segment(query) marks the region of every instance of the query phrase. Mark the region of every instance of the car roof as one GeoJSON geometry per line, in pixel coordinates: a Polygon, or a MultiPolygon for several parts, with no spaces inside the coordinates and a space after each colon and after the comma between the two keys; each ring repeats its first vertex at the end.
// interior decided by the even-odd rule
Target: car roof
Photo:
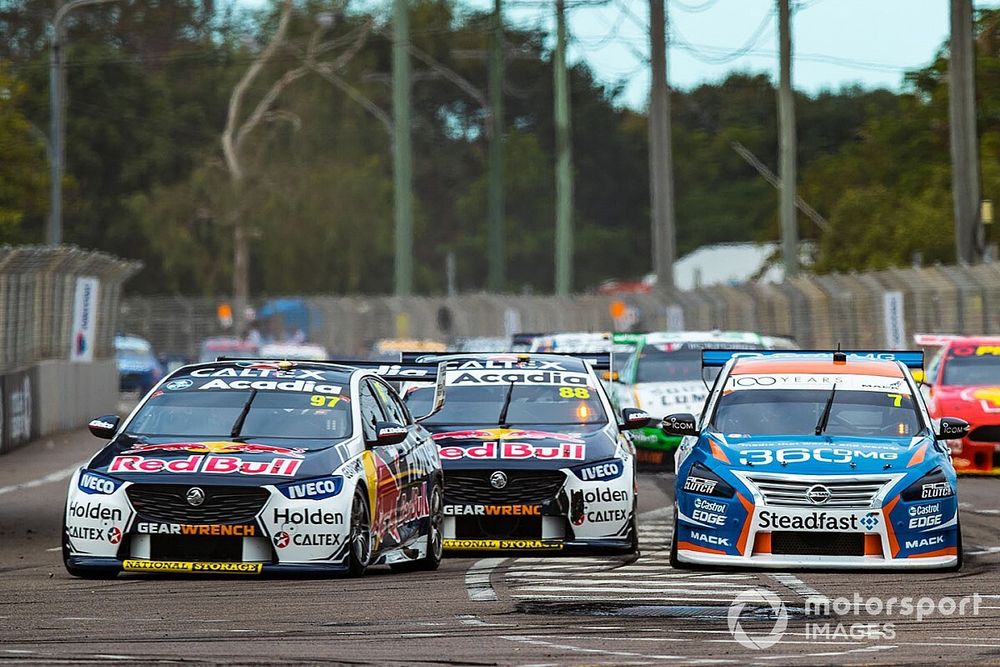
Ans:
{"type": "Polygon", "coordinates": [[[190,375],[194,371],[205,368],[221,369],[248,369],[290,371],[298,369],[318,370],[341,376],[339,381],[348,382],[352,374],[358,372],[367,372],[355,367],[322,361],[271,359],[243,359],[241,360],[228,360],[196,363],[181,367],[171,376],[175,378],[190,375]]]}
{"type": "Polygon", "coordinates": [[[763,344],[763,338],[754,332],[724,331],[715,330],[714,331],[656,332],[649,333],[645,337],[645,344],[683,343],[688,342],[742,342],[763,344]]]}
{"type": "Polygon", "coordinates": [[[895,378],[904,378],[902,369],[898,362],[889,360],[851,359],[836,362],[831,359],[805,359],[801,356],[792,355],[786,356],[772,355],[765,358],[737,358],[730,373],[736,375],[793,373],[798,374],[833,375],[865,375],[895,378]]]}

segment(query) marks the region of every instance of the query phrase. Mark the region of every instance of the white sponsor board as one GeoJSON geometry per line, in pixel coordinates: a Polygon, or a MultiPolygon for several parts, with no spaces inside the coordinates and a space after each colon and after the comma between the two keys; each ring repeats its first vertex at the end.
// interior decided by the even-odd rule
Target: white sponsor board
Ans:
{"type": "Polygon", "coordinates": [[[908,343],[905,332],[903,292],[899,291],[890,291],[883,294],[883,311],[886,348],[896,350],[906,348],[908,343]]]}
{"type": "Polygon", "coordinates": [[[97,309],[99,289],[99,282],[97,278],[80,276],[76,279],[70,346],[70,360],[74,362],[93,362],[94,348],[96,341],[97,309]]]}

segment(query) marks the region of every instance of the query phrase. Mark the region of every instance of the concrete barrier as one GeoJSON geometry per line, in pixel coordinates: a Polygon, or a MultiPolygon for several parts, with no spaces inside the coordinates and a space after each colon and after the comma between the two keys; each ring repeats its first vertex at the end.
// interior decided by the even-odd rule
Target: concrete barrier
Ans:
{"type": "Polygon", "coordinates": [[[118,405],[118,373],[115,359],[108,359],[85,363],[77,363],[61,360],[47,360],[39,362],[33,369],[36,376],[34,410],[37,414],[38,436],[81,427],[97,416],[113,413],[118,405]]]}

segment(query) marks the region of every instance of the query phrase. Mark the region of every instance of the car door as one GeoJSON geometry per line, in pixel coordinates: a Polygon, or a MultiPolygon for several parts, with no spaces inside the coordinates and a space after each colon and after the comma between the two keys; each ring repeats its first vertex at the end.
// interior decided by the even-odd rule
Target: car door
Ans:
{"type": "Polygon", "coordinates": [[[427,515],[427,488],[425,468],[417,459],[416,451],[420,443],[414,433],[415,427],[411,417],[394,392],[384,381],[369,377],[366,382],[370,394],[378,404],[381,421],[395,422],[407,428],[410,432],[405,440],[395,445],[376,446],[373,452],[386,466],[385,479],[379,479],[380,501],[383,506],[380,521],[382,536],[388,546],[392,544],[405,544],[415,537],[420,528],[420,520],[427,515]]]}

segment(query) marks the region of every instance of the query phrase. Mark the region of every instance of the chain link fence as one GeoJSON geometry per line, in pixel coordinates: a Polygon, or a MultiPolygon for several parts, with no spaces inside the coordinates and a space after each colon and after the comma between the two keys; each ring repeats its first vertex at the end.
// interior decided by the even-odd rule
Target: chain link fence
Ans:
{"type": "MultiPolygon", "coordinates": [[[[332,354],[365,355],[374,341],[385,338],[414,338],[447,341],[456,337],[501,336],[520,331],[693,330],[729,329],[792,337],[805,348],[872,348],[909,346],[913,333],[1000,333],[1000,263],[967,267],[941,266],[851,274],[805,275],[780,283],[755,283],[701,288],[697,290],[613,296],[587,294],[570,297],[470,294],[451,297],[350,297],[310,296],[299,299],[309,314],[309,340],[326,346],[332,354]],[[614,309],[621,315],[617,320],[611,316],[613,302],[624,302],[614,309]]],[[[204,338],[234,333],[222,326],[216,314],[221,299],[168,297],[133,297],[122,300],[121,330],[149,339],[158,352],[194,356],[204,338]]]]}
{"type": "Polygon", "coordinates": [[[109,358],[113,356],[113,336],[117,329],[122,286],[125,280],[140,268],[140,263],[123,261],[103,253],[84,251],[70,246],[2,246],[0,250],[0,372],[27,366],[44,359],[69,359],[73,334],[74,303],[78,277],[96,278],[99,286],[95,303],[95,328],[92,343],[95,358],[109,358]]]}

